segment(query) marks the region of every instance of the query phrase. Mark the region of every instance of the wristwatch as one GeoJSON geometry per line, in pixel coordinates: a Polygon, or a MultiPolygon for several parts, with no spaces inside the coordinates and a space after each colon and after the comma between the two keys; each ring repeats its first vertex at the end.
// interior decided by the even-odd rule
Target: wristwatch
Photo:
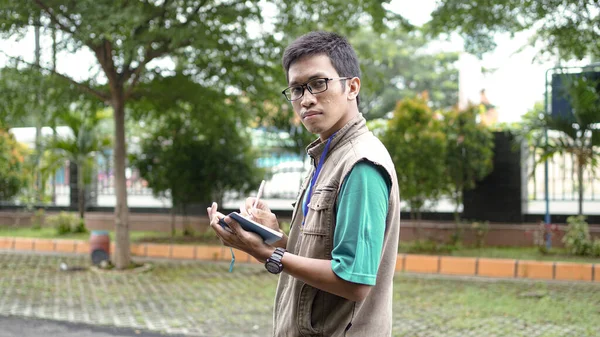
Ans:
{"type": "Polygon", "coordinates": [[[281,262],[281,260],[283,256],[286,251],[284,248],[277,247],[271,256],[267,259],[265,263],[265,267],[270,273],[274,274],[278,274],[282,272],[283,270],[283,265],[281,262]]]}

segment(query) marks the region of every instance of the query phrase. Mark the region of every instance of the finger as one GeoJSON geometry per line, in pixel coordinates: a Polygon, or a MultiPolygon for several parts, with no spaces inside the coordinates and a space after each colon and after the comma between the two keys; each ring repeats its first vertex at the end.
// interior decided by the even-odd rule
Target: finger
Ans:
{"type": "Polygon", "coordinates": [[[245,199],[245,204],[242,205],[242,207],[240,207],[240,213],[242,214],[246,213],[249,214],[252,207],[253,208],[255,197],[249,197],[245,199]]]}
{"type": "Polygon", "coordinates": [[[233,221],[229,218],[218,212],[217,213],[211,222],[211,226],[223,243],[229,246],[228,242],[229,243],[235,235],[235,231],[231,227],[230,222],[233,221]],[[227,224],[227,226],[223,226],[221,223],[221,220],[227,224]]]}
{"type": "Polygon", "coordinates": [[[225,215],[217,211],[214,211],[210,219],[210,223],[213,224],[218,224],[220,219],[226,217],[225,215]]]}
{"type": "Polygon", "coordinates": [[[261,209],[257,208],[253,208],[249,210],[249,213],[253,219],[258,220],[258,219],[262,219],[265,217],[265,213],[267,213],[261,209]]]}
{"type": "Polygon", "coordinates": [[[209,217],[210,218],[211,218],[215,215],[213,214],[218,211],[218,204],[215,202],[214,201],[211,205],[211,207],[208,207],[207,210],[209,217]]]}

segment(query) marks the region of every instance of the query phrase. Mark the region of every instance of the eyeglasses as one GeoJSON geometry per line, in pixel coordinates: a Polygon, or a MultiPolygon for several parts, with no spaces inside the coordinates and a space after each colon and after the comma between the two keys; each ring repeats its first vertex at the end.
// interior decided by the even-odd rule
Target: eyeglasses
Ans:
{"type": "Polygon", "coordinates": [[[328,89],[328,82],[335,80],[347,80],[352,78],[350,77],[341,77],[339,78],[319,78],[313,79],[303,84],[291,86],[282,91],[282,93],[288,101],[294,101],[299,99],[303,97],[306,88],[312,95],[324,92],[328,89]]]}

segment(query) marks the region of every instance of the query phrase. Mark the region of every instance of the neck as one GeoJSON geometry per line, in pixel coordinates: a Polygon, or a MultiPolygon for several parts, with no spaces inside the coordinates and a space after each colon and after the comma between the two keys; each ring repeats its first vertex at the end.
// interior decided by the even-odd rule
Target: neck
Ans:
{"type": "Polygon", "coordinates": [[[327,141],[328,138],[335,133],[345,126],[348,122],[354,118],[359,114],[357,105],[355,106],[342,117],[331,129],[319,134],[319,137],[323,143],[324,142],[327,141]]]}

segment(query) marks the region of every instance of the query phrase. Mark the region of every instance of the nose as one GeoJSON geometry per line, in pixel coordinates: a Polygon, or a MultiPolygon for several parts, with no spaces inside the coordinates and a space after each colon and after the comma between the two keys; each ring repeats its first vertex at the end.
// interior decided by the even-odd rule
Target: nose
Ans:
{"type": "Polygon", "coordinates": [[[300,102],[302,107],[309,107],[315,104],[316,104],[316,96],[311,93],[308,89],[305,89],[304,94],[300,100],[302,102],[300,102]]]}

